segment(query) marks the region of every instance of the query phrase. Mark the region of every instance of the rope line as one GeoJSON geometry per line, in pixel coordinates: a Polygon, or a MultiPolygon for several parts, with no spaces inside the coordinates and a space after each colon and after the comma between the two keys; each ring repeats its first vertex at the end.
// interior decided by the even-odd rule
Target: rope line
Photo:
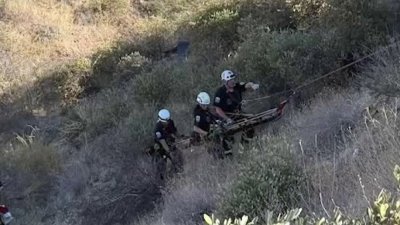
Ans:
{"type": "Polygon", "coordinates": [[[265,96],[257,98],[243,100],[242,103],[245,103],[267,99],[284,94],[285,93],[292,92],[296,92],[296,91],[312,84],[329,76],[349,67],[364,61],[364,60],[384,51],[397,45],[398,43],[399,42],[395,42],[383,48],[367,55],[350,63],[338,68],[312,80],[304,82],[303,84],[298,86],[295,88],[288,90],[280,92],[265,96]]]}

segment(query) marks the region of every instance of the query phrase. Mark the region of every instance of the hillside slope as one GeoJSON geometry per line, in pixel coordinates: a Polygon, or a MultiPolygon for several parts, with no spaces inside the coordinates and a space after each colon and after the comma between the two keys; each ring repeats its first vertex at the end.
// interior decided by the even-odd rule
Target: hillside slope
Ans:
{"type": "MultiPolygon", "coordinates": [[[[219,79],[222,70],[229,68],[240,74],[240,80],[261,83],[260,91],[244,97],[248,99],[288,90],[355,60],[397,40],[400,6],[397,1],[349,1],[218,0],[202,1],[171,0],[155,1],[106,0],[68,1],[0,0],[0,80],[1,96],[0,143],[2,156],[0,160],[0,178],[6,185],[0,196],[1,203],[9,205],[16,218],[15,224],[184,224],[201,223],[203,213],[215,212],[223,216],[262,216],[266,209],[281,213],[290,208],[302,207],[308,216],[330,213],[338,206],[350,215],[359,215],[365,205],[364,198],[372,198],[383,185],[392,190],[391,171],[397,159],[397,85],[377,79],[378,74],[388,74],[385,81],[397,80],[398,70],[398,48],[394,48],[305,88],[292,99],[291,109],[281,121],[258,128],[258,139],[246,147],[236,146],[234,160],[213,161],[203,147],[185,149],[185,172],[178,176],[172,176],[165,185],[158,182],[151,159],[143,153],[143,148],[152,143],[152,132],[158,109],[169,108],[181,134],[190,134],[192,127],[192,109],[197,92],[206,91],[212,94],[220,84],[219,79]],[[186,60],[166,54],[180,39],[190,42],[190,53],[186,60]],[[377,115],[365,110],[373,106],[377,115]],[[367,89],[380,94],[379,99],[367,89]],[[392,97],[381,101],[384,95],[392,97]]],[[[275,106],[282,96],[245,105],[246,110],[253,112],[275,106]]]]}

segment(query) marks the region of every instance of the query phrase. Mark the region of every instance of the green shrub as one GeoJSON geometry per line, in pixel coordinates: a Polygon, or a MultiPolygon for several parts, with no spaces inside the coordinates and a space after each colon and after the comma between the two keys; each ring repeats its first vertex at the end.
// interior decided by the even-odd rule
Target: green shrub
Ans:
{"type": "MultiPolygon", "coordinates": [[[[367,207],[367,213],[358,218],[352,218],[341,213],[339,209],[336,209],[333,215],[328,218],[315,216],[316,215],[306,216],[300,216],[302,209],[296,209],[288,211],[286,214],[280,214],[276,218],[271,211],[267,211],[265,218],[267,219],[261,224],[270,225],[291,225],[289,224],[298,225],[347,225],[376,224],[385,225],[400,224],[400,200],[398,196],[398,192],[394,193],[388,191],[383,188],[374,202],[367,207]]],[[[251,221],[249,223],[248,216],[244,215],[241,219],[225,219],[223,222],[224,225],[244,225],[257,224],[258,219],[256,217],[251,221]]],[[[212,215],[211,217],[204,213],[204,221],[209,225],[219,225],[221,221],[212,215]]],[[[396,165],[393,173],[397,181],[397,184],[400,185],[400,167],[396,165]]]]}
{"type": "Polygon", "coordinates": [[[317,26],[325,30],[330,30],[334,33],[338,47],[346,53],[355,51],[359,52],[364,50],[365,46],[371,48],[377,44],[381,44],[387,42],[387,36],[394,33],[399,30],[396,25],[400,22],[397,14],[400,8],[400,3],[390,0],[374,0],[370,1],[356,0],[332,0],[324,1],[320,0],[310,1],[296,1],[291,2],[296,13],[297,22],[303,27],[309,29],[313,29],[317,26]]]}
{"type": "Polygon", "coordinates": [[[141,103],[157,103],[162,104],[166,102],[169,98],[171,93],[174,91],[173,88],[174,77],[171,74],[171,67],[166,66],[159,65],[161,66],[157,66],[150,72],[142,74],[134,79],[134,88],[137,101],[141,103]]]}
{"type": "Polygon", "coordinates": [[[10,162],[19,171],[26,173],[31,173],[35,176],[39,177],[53,175],[61,169],[60,157],[52,146],[47,145],[37,140],[34,140],[33,137],[19,137],[20,143],[16,147],[9,157],[10,162]]]}
{"type": "Polygon", "coordinates": [[[235,43],[239,40],[239,36],[237,32],[237,28],[240,20],[240,16],[235,3],[228,4],[211,4],[198,12],[190,22],[191,26],[188,33],[192,38],[193,45],[192,49],[195,54],[202,54],[216,61],[217,59],[222,57],[233,48],[235,43]]]}
{"type": "Polygon", "coordinates": [[[114,76],[113,79],[117,81],[126,80],[132,79],[135,76],[139,74],[143,71],[144,71],[145,67],[150,64],[150,63],[149,59],[143,56],[138,52],[134,52],[121,57],[121,58],[117,65],[116,71],[114,76]]]}
{"type": "Polygon", "coordinates": [[[118,65],[122,57],[124,57],[130,54],[135,51],[133,47],[127,43],[122,43],[120,42],[109,48],[102,49],[95,53],[92,57],[93,72],[93,76],[90,80],[91,86],[97,89],[102,89],[108,87],[110,87],[114,80],[112,75],[117,71],[118,65]]]}
{"type": "Polygon", "coordinates": [[[215,68],[212,68],[212,65],[206,65],[195,60],[184,63],[180,63],[179,61],[164,61],[152,64],[152,70],[136,76],[132,82],[135,95],[140,103],[152,103],[163,104],[167,102],[183,102],[192,104],[200,91],[208,91],[212,96],[220,82],[220,72],[214,72],[215,68]]]}
{"type": "Polygon", "coordinates": [[[174,24],[167,20],[155,17],[145,22],[138,21],[133,29],[137,30],[136,35],[132,41],[121,41],[108,48],[100,50],[92,56],[93,72],[93,76],[90,82],[92,87],[99,89],[110,87],[117,81],[129,79],[142,72],[147,72],[154,60],[159,60],[163,57],[163,53],[167,48],[171,41],[170,40],[172,35],[175,30],[174,24]]]}
{"type": "Polygon", "coordinates": [[[240,45],[235,57],[232,61],[233,66],[241,73],[244,78],[252,80],[257,80],[265,86],[265,90],[272,93],[278,91],[298,85],[306,80],[317,77],[335,67],[335,59],[338,54],[336,49],[331,49],[329,39],[321,34],[313,33],[307,33],[295,31],[271,32],[263,32],[254,33],[240,45]]]}
{"type": "Polygon", "coordinates": [[[242,38],[245,39],[247,35],[257,31],[258,30],[280,30],[288,28],[292,28],[295,26],[295,22],[293,18],[293,13],[292,8],[288,5],[286,1],[282,0],[247,0],[241,2],[239,6],[239,14],[241,18],[239,24],[238,31],[242,38]]]}
{"type": "Polygon", "coordinates": [[[71,141],[84,141],[79,138],[92,138],[104,133],[110,128],[117,126],[123,118],[125,118],[130,114],[130,110],[134,109],[134,102],[132,102],[133,94],[127,89],[106,89],[101,92],[94,98],[86,99],[80,104],[69,110],[63,122],[62,131],[64,137],[71,141]],[[85,137],[81,137],[81,135],[85,135],[85,137]]]}
{"type": "Polygon", "coordinates": [[[91,65],[89,60],[85,59],[80,59],[71,64],[63,65],[56,67],[52,73],[47,77],[45,77],[38,81],[38,90],[40,97],[41,104],[45,104],[52,101],[61,101],[62,105],[65,106],[76,103],[85,93],[88,88],[90,88],[89,79],[92,74],[92,70],[91,65]]]}
{"type": "Polygon", "coordinates": [[[323,25],[337,30],[336,34],[340,40],[339,43],[347,43],[349,46],[348,51],[363,50],[363,46],[374,47],[377,43],[381,44],[387,42],[387,35],[392,33],[399,21],[396,15],[400,9],[400,5],[390,0],[374,0],[370,1],[356,0],[343,0],[339,1],[333,0],[329,0],[328,3],[329,6],[327,12],[321,16],[323,25]],[[360,44],[363,43],[364,46],[360,44]]]}
{"type": "Polygon", "coordinates": [[[160,17],[155,16],[143,21],[138,21],[133,28],[136,32],[136,36],[132,45],[135,51],[139,51],[141,55],[151,59],[161,59],[164,51],[168,49],[171,45],[175,44],[175,33],[178,25],[176,21],[160,17]]]}
{"type": "Polygon", "coordinates": [[[154,128],[156,115],[157,115],[156,107],[152,105],[147,106],[135,106],[136,110],[132,110],[132,111],[129,115],[124,121],[125,126],[127,127],[129,136],[133,138],[135,143],[137,143],[143,147],[143,144],[147,144],[152,143],[153,139],[152,133],[154,128]]]}
{"type": "Polygon", "coordinates": [[[267,210],[271,210],[281,212],[296,206],[299,202],[302,189],[304,185],[305,177],[299,169],[290,151],[291,146],[282,138],[271,138],[261,143],[259,147],[247,151],[248,158],[240,159],[242,163],[239,170],[239,176],[235,181],[232,188],[229,193],[220,204],[221,214],[236,217],[244,215],[248,215],[253,217],[258,215],[267,210]]]}

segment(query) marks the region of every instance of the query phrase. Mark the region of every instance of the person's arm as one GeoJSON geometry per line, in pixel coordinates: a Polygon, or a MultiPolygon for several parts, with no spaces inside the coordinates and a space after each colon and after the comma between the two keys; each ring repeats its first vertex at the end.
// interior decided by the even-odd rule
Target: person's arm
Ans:
{"type": "Polygon", "coordinates": [[[248,89],[252,90],[257,90],[259,88],[259,84],[256,84],[252,82],[248,82],[244,84],[244,87],[247,91],[248,89]]]}
{"type": "Polygon", "coordinates": [[[234,121],[229,117],[228,117],[225,113],[220,107],[216,106],[215,105],[216,112],[220,118],[221,118],[226,121],[227,124],[230,124],[234,121]]]}
{"type": "Polygon", "coordinates": [[[164,133],[160,127],[156,127],[155,136],[156,140],[160,143],[162,148],[168,152],[170,149],[165,139],[166,137],[164,133]]]}
{"type": "Polygon", "coordinates": [[[178,131],[175,125],[173,120],[170,120],[171,125],[172,133],[170,134],[175,140],[178,139],[179,133],[178,135],[178,131]]]}
{"type": "Polygon", "coordinates": [[[169,152],[170,150],[168,145],[165,140],[166,139],[159,139],[159,143],[161,144],[165,151],[169,152]]]}
{"type": "Polygon", "coordinates": [[[220,118],[224,120],[230,120],[230,118],[226,115],[224,111],[221,107],[223,107],[223,105],[222,103],[226,100],[224,99],[223,98],[223,90],[225,89],[220,89],[216,92],[213,105],[215,110],[216,115],[220,118]]]}
{"type": "Polygon", "coordinates": [[[193,130],[197,133],[198,133],[202,136],[206,136],[208,133],[208,132],[203,130],[203,129],[200,128],[195,125],[194,124],[193,130]]]}

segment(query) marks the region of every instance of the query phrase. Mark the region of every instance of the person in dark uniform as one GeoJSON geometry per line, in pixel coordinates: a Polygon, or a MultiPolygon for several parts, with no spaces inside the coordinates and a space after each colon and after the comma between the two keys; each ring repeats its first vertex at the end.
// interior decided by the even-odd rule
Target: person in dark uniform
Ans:
{"type": "Polygon", "coordinates": [[[196,143],[200,142],[206,138],[210,131],[210,127],[211,125],[214,121],[214,116],[210,113],[209,109],[210,101],[210,97],[207,92],[202,92],[197,95],[197,99],[196,100],[198,104],[196,106],[193,112],[194,119],[193,134],[193,139],[194,137],[196,143]]]}
{"type": "Polygon", "coordinates": [[[170,159],[173,166],[174,172],[182,172],[183,168],[183,158],[181,153],[174,144],[177,138],[177,129],[173,121],[170,117],[170,112],[166,109],[161,109],[158,114],[158,120],[155,127],[154,134],[154,142],[155,140],[154,148],[155,152],[156,150],[155,159],[157,164],[157,168],[160,174],[160,178],[163,179],[165,178],[165,173],[166,169],[167,159],[170,159]]]}
{"type": "Polygon", "coordinates": [[[205,92],[202,92],[197,95],[197,104],[193,111],[194,123],[192,136],[193,142],[192,144],[205,144],[207,148],[207,152],[211,154],[214,158],[219,159],[224,158],[224,152],[222,148],[223,135],[218,132],[218,116],[215,115],[210,108],[210,98],[209,94],[205,92]]]}
{"type": "MultiPolygon", "coordinates": [[[[224,120],[226,124],[230,124],[243,117],[240,116],[243,97],[242,95],[244,91],[251,90],[257,90],[259,87],[259,85],[252,82],[243,83],[245,82],[236,82],[236,74],[229,70],[224,70],[221,75],[221,80],[223,81],[223,85],[218,89],[215,95],[214,101],[214,105],[216,108],[216,112],[218,116],[224,120]]],[[[247,143],[250,139],[254,137],[254,128],[249,128],[242,133],[241,140],[242,143],[247,143]]],[[[230,143],[233,142],[233,136],[227,136],[224,141],[224,148],[226,154],[232,154],[231,149],[230,143]]]]}

